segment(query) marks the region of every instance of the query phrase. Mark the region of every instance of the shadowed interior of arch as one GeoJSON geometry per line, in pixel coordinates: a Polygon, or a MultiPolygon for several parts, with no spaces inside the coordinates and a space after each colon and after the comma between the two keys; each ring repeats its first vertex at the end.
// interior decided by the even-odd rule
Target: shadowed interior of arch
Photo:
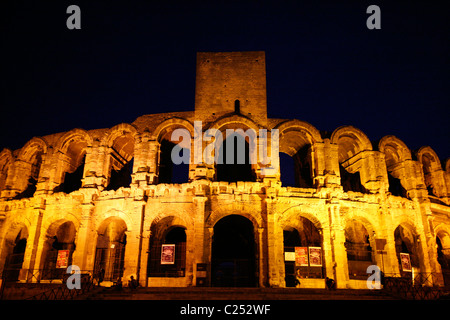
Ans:
{"type": "Polygon", "coordinates": [[[230,215],[218,221],[214,227],[214,233],[212,245],[211,276],[212,286],[221,287],[253,287],[257,285],[256,268],[256,253],[255,238],[253,228],[253,223],[245,217],[238,215],[230,215]]]}

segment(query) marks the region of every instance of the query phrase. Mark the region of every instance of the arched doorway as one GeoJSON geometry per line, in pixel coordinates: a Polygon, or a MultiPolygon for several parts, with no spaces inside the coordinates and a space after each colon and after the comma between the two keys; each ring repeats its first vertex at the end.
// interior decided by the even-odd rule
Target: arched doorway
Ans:
{"type": "Polygon", "coordinates": [[[420,273],[420,264],[418,243],[419,239],[417,235],[408,227],[403,225],[399,225],[394,231],[395,245],[399,265],[399,269],[402,277],[414,278],[413,272],[415,274],[420,273]]]}
{"type": "Polygon", "coordinates": [[[367,268],[371,265],[375,264],[373,253],[370,241],[370,237],[368,232],[364,225],[359,221],[355,220],[351,220],[347,222],[345,229],[345,241],[344,245],[347,253],[348,268],[349,278],[352,279],[367,280],[367,268]]]}
{"type": "Polygon", "coordinates": [[[123,276],[126,241],[126,233],[127,227],[125,223],[122,219],[115,217],[110,217],[104,221],[100,226],[98,232],[97,244],[96,248],[95,267],[94,274],[103,273],[103,280],[108,281],[115,281],[123,276]]]}
{"type": "Polygon", "coordinates": [[[62,279],[65,274],[67,267],[72,264],[72,255],[76,248],[75,244],[76,230],[74,223],[71,221],[59,221],[52,224],[48,229],[46,236],[47,240],[45,242],[42,257],[43,264],[42,265],[42,279],[62,279]]]}
{"type": "Polygon", "coordinates": [[[16,235],[13,239],[16,230],[10,231],[5,242],[4,251],[1,255],[2,257],[6,257],[5,262],[3,266],[3,278],[11,281],[15,281],[19,279],[20,270],[22,269],[28,236],[28,232],[27,227],[23,226],[16,235]]]}
{"type": "Polygon", "coordinates": [[[179,277],[185,277],[186,273],[186,250],[187,238],[185,222],[177,217],[172,216],[168,216],[152,224],[150,229],[151,231],[151,236],[149,245],[148,266],[147,273],[149,277],[170,277],[174,278],[179,277]]]}
{"type": "Polygon", "coordinates": [[[445,287],[450,287],[450,237],[447,233],[443,231],[439,231],[436,238],[437,250],[437,260],[440,265],[444,283],[445,287]]]}
{"type": "Polygon", "coordinates": [[[285,259],[285,275],[286,287],[296,287],[301,279],[324,278],[325,272],[322,249],[322,237],[320,231],[312,221],[304,217],[300,217],[295,220],[291,220],[290,224],[283,228],[283,239],[285,259]]]}
{"type": "Polygon", "coordinates": [[[214,232],[212,244],[211,275],[211,285],[217,287],[255,287],[257,283],[256,269],[257,271],[255,237],[253,223],[245,217],[238,215],[230,215],[219,220],[214,227],[214,232]]]}

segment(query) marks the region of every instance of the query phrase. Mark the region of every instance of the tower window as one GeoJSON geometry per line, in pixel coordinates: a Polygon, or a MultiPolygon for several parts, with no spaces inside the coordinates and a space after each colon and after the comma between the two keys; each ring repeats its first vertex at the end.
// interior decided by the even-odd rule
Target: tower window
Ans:
{"type": "Polygon", "coordinates": [[[239,100],[235,100],[235,104],[234,109],[235,107],[235,113],[239,114],[240,112],[240,102],[239,100]]]}

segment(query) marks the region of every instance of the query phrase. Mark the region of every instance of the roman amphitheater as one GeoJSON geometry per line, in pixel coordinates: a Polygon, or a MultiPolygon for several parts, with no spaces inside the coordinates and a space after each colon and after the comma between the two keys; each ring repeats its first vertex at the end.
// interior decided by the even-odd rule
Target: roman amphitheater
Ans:
{"type": "MultiPolygon", "coordinates": [[[[121,277],[125,285],[132,275],[144,287],[224,286],[229,287],[286,287],[323,288],[326,277],[334,279],[338,288],[366,288],[367,266],[377,265],[386,275],[427,278],[439,285],[450,284],[450,160],[443,163],[430,147],[425,146],[414,152],[397,137],[389,135],[375,142],[354,126],[342,126],[329,133],[301,120],[267,118],[265,52],[230,52],[226,53],[198,53],[194,111],[142,115],[132,123],[122,123],[110,128],[90,130],[78,129],[32,138],[19,150],[3,149],[0,154],[0,269],[19,282],[42,282],[61,277],[68,265],[76,265],[84,272],[103,273],[103,285],[111,285],[121,277]],[[199,139],[211,127],[224,133],[228,129],[279,131],[279,139],[272,141],[271,135],[260,137],[259,144],[267,146],[267,151],[279,149],[271,164],[245,162],[240,164],[193,163],[174,165],[170,159],[174,145],[181,146],[183,155],[193,158],[194,144],[205,147],[214,140],[199,139]],[[191,141],[172,141],[172,133],[177,129],[189,130],[191,141]],[[194,121],[202,121],[202,132],[195,132],[194,121]]],[[[226,154],[225,137],[215,152],[226,154]]],[[[227,138],[239,141],[239,132],[227,138]]],[[[246,137],[246,154],[250,151],[246,137]]]]}

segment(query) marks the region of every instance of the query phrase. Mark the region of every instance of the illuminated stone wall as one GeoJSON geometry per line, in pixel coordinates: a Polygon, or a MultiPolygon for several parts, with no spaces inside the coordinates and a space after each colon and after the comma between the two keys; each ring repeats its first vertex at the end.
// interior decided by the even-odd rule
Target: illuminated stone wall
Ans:
{"type": "MultiPolygon", "coordinates": [[[[412,249],[417,259],[416,272],[441,274],[437,256],[437,236],[442,246],[442,252],[450,258],[450,160],[443,167],[438,157],[430,147],[423,147],[414,155],[398,137],[386,136],[375,146],[362,131],[352,126],[339,127],[330,135],[323,134],[311,124],[295,119],[266,119],[265,62],[264,53],[202,54],[198,56],[196,103],[195,111],[143,115],[130,124],[119,124],[111,128],[91,130],[75,129],[66,132],[33,138],[18,150],[3,149],[0,154],[0,270],[21,239],[27,239],[20,280],[27,280],[27,270],[43,270],[55,236],[61,247],[73,249],[72,262],[84,270],[94,270],[96,248],[111,248],[124,244],[124,284],[132,274],[145,286],[196,286],[198,262],[210,265],[212,240],[215,224],[222,218],[232,214],[244,216],[252,222],[254,229],[258,286],[286,287],[283,230],[301,230],[304,219],[310,221],[320,234],[325,276],[335,279],[339,288],[363,288],[366,284],[349,277],[349,263],[346,245],[356,230],[363,230],[372,249],[372,261],[388,274],[400,274],[397,252],[399,233],[412,249]],[[282,186],[279,170],[272,175],[262,175],[260,163],[251,166],[256,181],[216,182],[216,166],[209,164],[191,164],[183,184],[158,183],[161,166],[161,147],[175,129],[184,128],[190,131],[194,145],[194,123],[197,119],[203,121],[203,131],[213,127],[222,130],[230,128],[279,130],[279,151],[291,157],[301,154],[309,172],[311,185],[307,187],[282,186]],[[185,275],[180,277],[148,277],[147,269],[152,230],[167,230],[175,226],[184,228],[186,233],[185,275]],[[343,174],[356,177],[362,192],[344,191],[343,174]],[[396,181],[405,194],[393,196],[390,181],[396,181]],[[383,255],[376,250],[376,239],[386,239],[383,255]],[[255,71],[251,75],[251,90],[243,90],[250,69],[255,71]],[[240,113],[234,109],[234,101],[240,99],[240,113]],[[232,73],[245,64],[246,72],[232,73]],[[213,98],[217,85],[225,87],[213,98]],[[130,182],[120,186],[128,174],[130,182]]],[[[303,286],[324,287],[323,280],[305,279],[303,286]]]]}

